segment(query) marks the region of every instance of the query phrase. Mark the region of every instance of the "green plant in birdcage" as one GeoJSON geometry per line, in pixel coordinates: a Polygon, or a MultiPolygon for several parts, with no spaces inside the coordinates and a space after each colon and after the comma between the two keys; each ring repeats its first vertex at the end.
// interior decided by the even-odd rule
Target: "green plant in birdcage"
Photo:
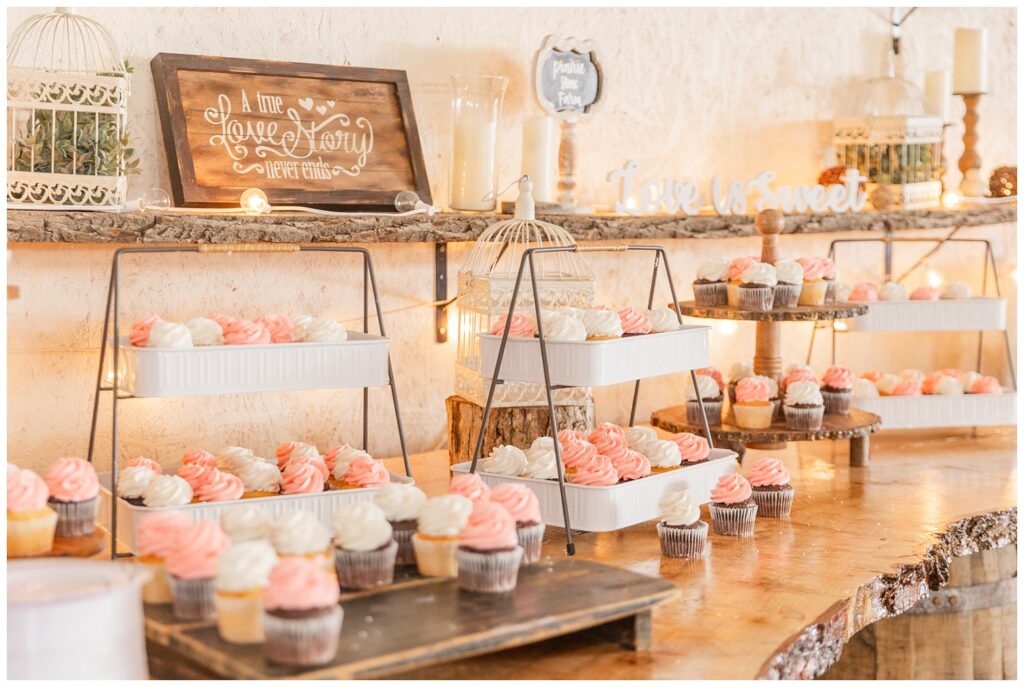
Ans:
{"type": "Polygon", "coordinates": [[[95,113],[52,110],[36,110],[31,126],[15,142],[15,171],[108,176],[138,174],[139,160],[129,142],[128,131],[119,131],[117,117],[95,113]]]}

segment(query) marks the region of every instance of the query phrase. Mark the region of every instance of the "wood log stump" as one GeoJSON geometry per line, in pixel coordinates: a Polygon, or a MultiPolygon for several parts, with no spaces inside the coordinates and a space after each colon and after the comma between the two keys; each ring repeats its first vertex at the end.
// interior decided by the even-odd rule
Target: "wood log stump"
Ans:
{"type": "MultiPolygon", "coordinates": [[[[500,407],[492,408],[487,430],[485,434],[481,457],[486,457],[496,445],[510,444],[526,450],[537,437],[551,434],[547,406],[527,406],[523,407],[500,407]]],[[[446,399],[448,423],[449,455],[451,464],[471,461],[480,429],[483,412],[483,407],[454,394],[446,399]]],[[[555,406],[558,430],[569,428],[588,432],[595,425],[593,401],[580,405],[555,406]]]]}
{"type": "Polygon", "coordinates": [[[876,679],[883,680],[936,679],[986,679],[1011,680],[1016,678],[1016,545],[1011,545],[956,558],[950,562],[948,585],[923,599],[902,615],[880,620],[853,636],[843,651],[842,658],[823,675],[823,679],[876,679]]]}

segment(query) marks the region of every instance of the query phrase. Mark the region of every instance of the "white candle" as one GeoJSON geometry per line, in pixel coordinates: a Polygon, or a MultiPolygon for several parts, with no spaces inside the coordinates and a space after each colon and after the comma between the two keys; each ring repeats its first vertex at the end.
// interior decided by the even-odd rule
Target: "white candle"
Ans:
{"type": "Polygon", "coordinates": [[[558,128],[553,118],[546,116],[534,116],[525,118],[523,126],[522,161],[522,174],[528,175],[533,185],[533,199],[538,202],[555,202],[555,177],[557,166],[558,128]]]}
{"type": "Polygon", "coordinates": [[[497,199],[493,197],[496,171],[496,122],[468,121],[455,123],[450,180],[451,185],[449,203],[452,209],[483,211],[493,210],[497,199]]]}
{"type": "Polygon", "coordinates": [[[950,115],[950,98],[952,94],[952,75],[949,69],[927,71],[925,77],[926,115],[938,115],[944,123],[949,121],[950,115]]]}
{"type": "Polygon", "coordinates": [[[957,94],[978,94],[987,92],[988,85],[987,52],[987,29],[973,29],[957,28],[955,32],[954,45],[954,63],[953,92],[957,94]]]}

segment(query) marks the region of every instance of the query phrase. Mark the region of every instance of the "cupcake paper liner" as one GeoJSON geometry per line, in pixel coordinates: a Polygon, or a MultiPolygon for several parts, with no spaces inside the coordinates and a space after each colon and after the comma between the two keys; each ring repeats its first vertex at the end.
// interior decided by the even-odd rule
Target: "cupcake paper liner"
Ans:
{"type": "Polygon", "coordinates": [[[278,665],[299,666],[314,666],[326,664],[333,660],[337,653],[343,617],[343,610],[338,604],[318,614],[296,618],[281,617],[265,611],[263,617],[263,627],[265,636],[264,655],[267,661],[278,665]]]}
{"type": "Polygon", "coordinates": [[[153,562],[137,559],[142,567],[151,572],[150,580],[144,586],[142,592],[144,602],[152,604],[170,604],[172,600],[172,594],[170,584],[169,574],[163,561],[153,562]]]}
{"type": "Polygon", "coordinates": [[[786,284],[780,283],[775,286],[773,305],[774,309],[792,308],[797,306],[802,288],[802,284],[786,284]]]}
{"type": "Polygon", "coordinates": [[[752,497],[758,507],[757,515],[761,517],[788,517],[791,511],[795,490],[791,488],[783,490],[763,490],[753,489],[752,497]]]}
{"type": "Polygon", "coordinates": [[[725,305],[728,303],[728,290],[725,282],[714,282],[716,283],[699,284],[694,282],[693,287],[696,305],[703,307],[725,305]]]}
{"type": "Polygon", "coordinates": [[[58,522],[58,514],[50,508],[41,509],[39,513],[25,519],[7,517],[7,558],[13,558],[39,556],[50,552],[53,547],[53,542],[58,522]]]}
{"type": "Polygon", "coordinates": [[[773,415],[772,422],[784,420],[784,415],[783,404],[780,398],[772,400],[773,408],[773,415]]]}
{"type": "Polygon", "coordinates": [[[50,499],[49,504],[58,514],[56,537],[71,537],[87,535],[95,532],[95,520],[99,499],[98,495],[91,499],[79,502],[67,502],[50,499]]]}
{"type": "Polygon", "coordinates": [[[416,557],[412,542],[412,538],[416,531],[416,525],[415,521],[408,521],[407,525],[401,522],[392,522],[393,539],[397,542],[398,546],[395,562],[395,566],[416,565],[416,557]]]}
{"type": "Polygon", "coordinates": [[[772,309],[774,300],[774,288],[770,286],[761,286],[755,287],[741,286],[739,289],[739,307],[744,310],[753,311],[768,311],[772,309]]]}
{"type": "Polygon", "coordinates": [[[739,307],[739,283],[727,282],[727,305],[734,307],[739,307]]]}
{"type": "Polygon", "coordinates": [[[824,281],[803,282],[798,302],[801,305],[820,305],[824,303],[828,288],[828,284],[824,281]]]}
{"type": "Polygon", "coordinates": [[[824,402],[825,414],[849,415],[852,398],[852,390],[836,392],[829,391],[822,389],[821,392],[824,402]]]}
{"type": "MultiPolygon", "coordinates": [[[[703,404],[707,417],[709,425],[716,425],[721,424],[722,408],[723,400],[712,401],[704,400],[703,404]]],[[[700,410],[700,404],[695,400],[686,402],[687,423],[699,426],[703,426],[703,419],[700,410]]]]}
{"type": "Polygon", "coordinates": [[[485,552],[472,551],[462,548],[457,548],[458,572],[458,582],[460,589],[473,592],[496,593],[511,591],[516,586],[519,566],[523,555],[523,548],[517,545],[514,549],[505,551],[485,552]]]}
{"type": "Polygon", "coordinates": [[[393,583],[396,556],[398,549],[398,544],[393,538],[385,547],[369,551],[351,551],[338,548],[334,548],[336,570],[340,587],[344,589],[367,589],[393,583]]]}
{"type": "Polygon", "coordinates": [[[827,285],[825,298],[825,302],[828,303],[834,302],[835,298],[835,281],[830,279],[829,280],[825,280],[827,285]]]}
{"type": "Polygon", "coordinates": [[[263,624],[263,598],[262,589],[255,589],[250,592],[239,595],[223,594],[215,591],[214,602],[217,613],[218,630],[221,638],[230,643],[239,644],[256,644],[264,641],[263,624]]]}
{"type": "Polygon", "coordinates": [[[533,563],[540,559],[543,536],[545,529],[545,524],[541,522],[533,525],[517,525],[517,533],[519,544],[523,551],[521,565],[528,565],[533,563]]]}
{"type": "Polygon", "coordinates": [[[726,384],[727,394],[729,401],[730,405],[734,405],[736,401],[735,398],[735,393],[737,382],[730,382],[726,384]]]}
{"type": "Polygon", "coordinates": [[[794,430],[818,430],[822,427],[822,423],[824,414],[824,406],[818,406],[810,408],[799,408],[792,406],[785,406],[785,416],[787,429],[794,430]]]}
{"type": "Polygon", "coordinates": [[[705,551],[708,529],[708,524],[701,521],[698,528],[688,528],[670,527],[661,522],[657,523],[657,530],[660,542],[662,555],[675,558],[699,558],[703,556],[705,551]]]}
{"type": "Polygon", "coordinates": [[[172,598],[173,610],[176,618],[183,620],[200,620],[212,618],[216,615],[216,609],[214,603],[214,578],[184,579],[169,575],[172,598]]]}
{"type": "Polygon", "coordinates": [[[457,538],[440,540],[424,539],[417,533],[412,539],[418,569],[421,575],[432,577],[456,577],[458,572],[458,565],[456,555],[458,544],[457,538]]]}
{"type": "Polygon", "coordinates": [[[770,402],[765,405],[755,405],[737,404],[733,405],[733,411],[736,423],[739,427],[750,429],[763,429],[770,426],[774,415],[774,407],[770,402]]]}
{"type": "Polygon", "coordinates": [[[757,503],[751,503],[741,507],[730,507],[720,506],[712,502],[709,506],[714,532],[720,535],[747,537],[753,536],[755,520],[758,509],[757,503]]]}

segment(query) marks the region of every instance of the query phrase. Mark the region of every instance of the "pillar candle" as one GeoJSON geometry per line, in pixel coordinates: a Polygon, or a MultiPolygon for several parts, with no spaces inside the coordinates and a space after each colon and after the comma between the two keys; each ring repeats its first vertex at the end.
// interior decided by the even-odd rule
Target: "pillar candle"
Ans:
{"type": "Polygon", "coordinates": [[[940,116],[944,123],[949,121],[950,113],[950,98],[952,94],[952,78],[950,69],[926,71],[925,82],[926,114],[940,116]]]}
{"type": "Polygon", "coordinates": [[[483,199],[495,191],[496,171],[496,123],[483,121],[461,121],[455,123],[454,131],[450,181],[451,185],[449,203],[452,209],[482,211],[494,210],[496,199],[492,196],[487,200],[483,199]]]}
{"type": "Polygon", "coordinates": [[[955,32],[954,45],[954,63],[953,92],[957,94],[977,94],[987,92],[988,85],[987,52],[987,29],[973,29],[957,28],[955,32]]]}
{"type": "Polygon", "coordinates": [[[555,202],[555,179],[557,165],[558,128],[553,118],[546,116],[534,116],[525,118],[523,126],[522,173],[528,175],[533,185],[533,199],[538,202],[555,202]]]}

